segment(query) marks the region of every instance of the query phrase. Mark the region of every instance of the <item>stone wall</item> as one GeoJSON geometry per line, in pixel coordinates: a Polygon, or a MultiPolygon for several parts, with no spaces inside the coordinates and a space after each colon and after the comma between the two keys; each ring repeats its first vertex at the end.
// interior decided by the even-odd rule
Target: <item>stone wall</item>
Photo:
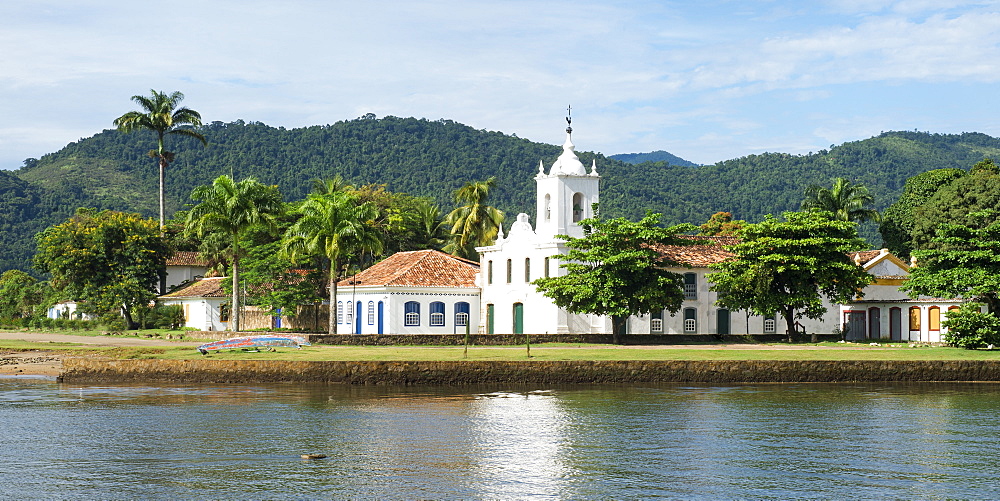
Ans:
{"type": "Polygon", "coordinates": [[[506,384],[528,383],[537,384],[679,382],[731,383],[762,382],[954,381],[1000,381],[1000,361],[450,361],[446,362],[358,361],[215,360],[209,359],[177,360],[118,360],[69,357],[64,359],[61,380],[65,382],[167,382],[196,383],[328,382],[333,383],[407,385],[416,384],[452,385],[501,383],[506,384]]]}

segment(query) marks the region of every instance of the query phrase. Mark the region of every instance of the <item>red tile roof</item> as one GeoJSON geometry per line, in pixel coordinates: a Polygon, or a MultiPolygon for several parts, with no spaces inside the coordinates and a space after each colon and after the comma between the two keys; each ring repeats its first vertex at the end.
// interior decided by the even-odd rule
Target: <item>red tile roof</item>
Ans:
{"type": "Polygon", "coordinates": [[[187,286],[160,297],[167,298],[204,297],[228,297],[223,288],[223,280],[228,277],[215,277],[211,278],[203,278],[191,283],[187,286]]]}
{"type": "Polygon", "coordinates": [[[724,236],[699,237],[682,235],[681,238],[704,240],[711,242],[707,244],[685,245],[661,245],[653,246],[663,257],[681,264],[696,267],[706,267],[712,264],[719,263],[735,256],[722,246],[739,243],[738,237],[724,236]]]}
{"type": "Polygon", "coordinates": [[[353,285],[364,286],[452,287],[476,287],[475,280],[480,265],[473,261],[457,257],[435,250],[422,250],[397,253],[376,264],[352,277],[347,278],[338,283],[338,287],[345,287],[353,285]]]}
{"type": "Polygon", "coordinates": [[[882,254],[883,250],[869,250],[863,251],[850,253],[850,256],[853,261],[861,265],[864,265],[882,254]]]}
{"type": "Polygon", "coordinates": [[[169,266],[193,266],[208,267],[208,261],[200,257],[198,251],[177,251],[172,257],[167,260],[166,264],[169,266]]]}

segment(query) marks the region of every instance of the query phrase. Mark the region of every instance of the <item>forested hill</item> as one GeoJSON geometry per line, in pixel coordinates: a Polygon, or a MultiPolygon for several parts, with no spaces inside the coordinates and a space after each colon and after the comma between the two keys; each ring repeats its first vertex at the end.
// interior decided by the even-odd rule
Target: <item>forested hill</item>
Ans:
{"type": "MultiPolygon", "coordinates": [[[[478,130],[452,121],[370,116],[359,119],[298,129],[274,128],[258,122],[211,123],[200,130],[209,140],[207,148],[185,137],[170,137],[168,147],[178,154],[167,176],[168,215],[188,203],[191,190],[225,173],[240,178],[252,175],[266,183],[279,185],[287,200],[301,199],[311,188],[312,179],[341,175],[352,184],[386,183],[387,189],[435,198],[446,212],[452,207],[451,194],[465,182],[495,176],[499,179],[494,203],[508,214],[508,224],[518,212],[534,213],[534,176],[542,159],[547,169],[561,152],[560,146],[536,143],[499,132],[478,130]]],[[[1000,157],[1000,140],[981,134],[946,135],[910,132],[888,132],[874,138],[845,144],[810,155],[766,153],[698,167],[677,166],[664,162],[629,164],[584,151],[578,153],[586,166],[595,158],[602,177],[602,208],[605,215],[639,218],[647,209],[663,213],[666,222],[703,222],[716,211],[731,211],[736,218],[757,221],[765,214],[797,209],[804,187],[810,183],[829,184],[833,177],[846,177],[868,184],[881,209],[896,200],[906,179],[919,172],[942,167],[967,168],[985,156],[1000,157]]],[[[156,145],[152,132],[124,135],[110,129],[27,163],[20,170],[0,173],[0,270],[29,267],[35,232],[68,216],[78,206],[132,210],[151,216],[156,215],[157,163],[145,154],[156,145]]]]}
{"type": "Polygon", "coordinates": [[[699,165],[697,164],[676,156],[666,151],[660,150],[646,153],[631,153],[610,155],[609,158],[622,161],[627,163],[634,164],[649,162],[666,162],[672,165],[695,167],[699,165]]]}

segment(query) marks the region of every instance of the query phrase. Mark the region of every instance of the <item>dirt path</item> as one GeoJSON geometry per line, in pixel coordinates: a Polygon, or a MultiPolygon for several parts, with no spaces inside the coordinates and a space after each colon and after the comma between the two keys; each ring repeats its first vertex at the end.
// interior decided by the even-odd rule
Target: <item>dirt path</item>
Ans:
{"type": "MultiPolygon", "coordinates": [[[[201,342],[183,341],[174,341],[159,339],[144,339],[131,337],[93,336],[85,336],[61,334],[28,332],[0,332],[0,339],[7,340],[20,340],[39,343],[74,343],[91,346],[114,347],[120,346],[129,347],[154,346],[199,346],[201,342]]],[[[22,352],[6,352],[0,351],[0,375],[27,375],[58,376],[62,367],[62,353],[57,351],[33,350],[22,352]]]]}

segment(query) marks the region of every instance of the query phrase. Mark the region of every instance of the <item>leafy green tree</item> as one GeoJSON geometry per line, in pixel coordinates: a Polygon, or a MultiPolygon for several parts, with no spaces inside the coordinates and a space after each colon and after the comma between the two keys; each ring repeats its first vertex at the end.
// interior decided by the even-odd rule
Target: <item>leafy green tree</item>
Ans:
{"type": "Polygon", "coordinates": [[[240,283],[239,268],[242,251],[240,244],[241,236],[254,225],[276,230],[276,220],[284,212],[284,205],[281,194],[276,186],[264,185],[252,177],[236,182],[227,175],[217,177],[211,185],[201,186],[192,191],[191,198],[201,201],[188,212],[186,232],[202,237],[207,233],[219,233],[227,235],[231,244],[229,248],[229,256],[232,268],[232,298],[231,302],[232,314],[232,331],[240,331],[240,283]]]}
{"type": "Polygon", "coordinates": [[[1000,316],[1000,249],[1000,221],[995,210],[984,210],[969,215],[975,222],[971,225],[956,223],[943,223],[938,227],[936,236],[932,241],[933,246],[927,249],[914,251],[917,266],[911,268],[909,280],[900,288],[913,296],[964,298],[986,304],[991,314],[1000,316]]]}
{"type": "Polygon", "coordinates": [[[165,263],[170,251],[155,220],[144,219],[138,214],[90,209],[78,209],[77,214],[66,222],[49,228],[37,236],[38,250],[34,260],[38,269],[52,275],[51,286],[71,299],[85,301],[87,310],[103,314],[119,311],[130,328],[135,326],[131,313],[133,306],[150,303],[155,297],[155,288],[158,278],[165,273],[165,263]]]}
{"type": "Polygon", "coordinates": [[[879,221],[879,215],[877,211],[866,207],[874,202],[874,198],[869,193],[868,188],[861,184],[855,184],[844,178],[835,179],[831,188],[827,188],[814,184],[807,187],[805,191],[805,198],[801,205],[802,210],[810,210],[815,209],[832,213],[837,220],[854,222],[871,221],[879,221]]]}
{"type": "Polygon", "coordinates": [[[177,108],[178,103],[184,99],[184,95],[177,91],[170,94],[161,91],[151,90],[151,96],[134,95],[131,99],[141,106],[144,111],[130,111],[114,120],[114,124],[122,133],[130,133],[136,130],[149,130],[157,133],[157,149],[149,151],[149,157],[158,159],[159,173],[159,221],[162,228],[165,224],[165,171],[175,157],[175,153],[165,149],[164,140],[166,135],[173,134],[194,138],[207,145],[207,139],[200,133],[190,128],[182,127],[186,125],[197,126],[202,125],[200,113],[186,107],[177,108]]]}
{"type": "Polygon", "coordinates": [[[622,343],[625,324],[629,316],[649,313],[666,309],[672,312],[679,311],[684,298],[683,275],[665,270],[669,267],[684,267],[657,250],[660,245],[690,245],[697,242],[677,236],[681,233],[694,229],[690,224],[664,228],[659,226],[660,215],[648,213],[642,220],[635,222],[622,218],[606,220],[591,218],[580,221],[585,236],[581,238],[559,237],[567,240],[568,254],[556,256],[567,273],[561,276],[537,279],[532,283],[546,296],[553,299],[556,305],[571,312],[611,316],[614,343],[622,343]]]}
{"type": "Polygon", "coordinates": [[[733,220],[733,215],[729,212],[717,212],[711,216],[707,222],[699,227],[699,236],[734,236],[741,228],[747,224],[745,220],[733,220]]]}
{"type": "Polygon", "coordinates": [[[1000,175],[992,161],[987,159],[974,165],[968,174],[958,178],[937,190],[926,202],[914,209],[914,222],[912,234],[912,248],[917,250],[929,248],[938,245],[935,241],[940,225],[953,223],[967,226],[971,228],[983,228],[996,220],[1000,213],[981,214],[982,211],[995,209],[1000,206],[1000,175]]]}
{"type": "Polygon", "coordinates": [[[847,302],[857,297],[863,287],[871,283],[873,277],[850,259],[848,253],[867,249],[866,242],[858,237],[856,223],[834,219],[832,213],[809,210],[809,212],[785,212],[783,221],[768,215],[762,222],[745,226],[739,233],[740,242],[727,248],[735,257],[711,266],[717,271],[708,276],[712,290],[719,293],[718,304],[733,310],[747,310],[759,315],[771,315],[778,311],[785,320],[790,342],[796,319],[804,317],[819,319],[826,311],[821,296],[825,296],[835,303],[847,302]]]}
{"type": "Polygon", "coordinates": [[[0,275],[0,319],[27,318],[33,316],[36,307],[42,303],[42,293],[36,278],[21,270],[9,270],[0,275]]]}
{"type": "Polygon", "coordinates": [[[883,245],[896,255],[904,259],[909,257],[913,249],[912,244],[915,221],[915,210],[924,204],[940,189],[966,174],[965,170],[954,168],[929,170],[909,178],[905,184],[903,193],[898,200],[883,211],[879,227],[883,241],[883,245]]]}
{"type": "Polygon", "coordinates": [[[474,248],[493,244],[498,234],[504,218],[503,212],[486,204],[491,190],[496,186],[496,177],[490,177],[486,181],[468,182],[454,193],[454,202],[460,205],[446,217],[445,221],[451,228],[451,241],[445,246],[444,251],[457,256],[478,261],[478,254],[474,248]]]}
{"type": "Polygon", "coordinates": [[[286,232],[283,238],[282,253],[293,261],[301,257],[322,257],[326,262],[330,306],[327,332],[334,336],[337,332],[337,308],[336,303],[337,286],[344,259],[353,253],[367,252],[380,255],[383,243],[370,224],[379,214],[372,203],[358,204],[355,196],[342,192],[335,192],[330,194],[310,194],[296,211],[300,217],[286,232]]]}
{"type": "Polygon", "coordinates": [[[948,311],[947,319],[941,324],[948,329],[943,338],[948,344],[967,349],[975,349],[993,345],[1000,344],[1000,318],[993,314],[981,312],[981,305],[977,303],[966,303],[957,310],[948,311]]]}

